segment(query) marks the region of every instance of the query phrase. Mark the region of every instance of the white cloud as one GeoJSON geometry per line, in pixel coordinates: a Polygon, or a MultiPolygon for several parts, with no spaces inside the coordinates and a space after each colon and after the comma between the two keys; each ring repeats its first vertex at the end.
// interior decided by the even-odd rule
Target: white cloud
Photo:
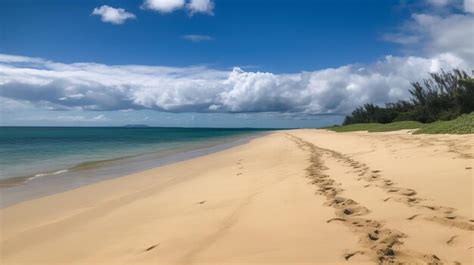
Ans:
{"type": "Polygon", "coordinates": [[[196,13],[200,13],[212,15],[213,13],[214,3],[210,0],[190,0],[190,1],[186,6],[190,12],[191,15],[196,13]]]}
{"type": "Polygon", "coordinates": [[[71,114],[57,115],[51,116],[53,115],[47,115],[44,114],[40,115],[35,115],[20,117],[16,118],[17,121],[34,122],[32,121],[49,122],[74,122],[72,123],[79,122],[101,122],[108,121],[110,120],[104,116],[106,115],[98,115],[93,117],[89,117],[84,115],[77,115],[71,114]]]}
{"type": "Polygon", "coordinates": [[[12,55],[4,54],[0,54],[0,62],[13,63],[39,63],[44,62],[44,60],[40,58],[36,58],[23,56],[12,55]]]}
{"type": "Polygon", "coordinates": [[[182,38],[189,41],[194,42],[200,42],[213,40],[214,39],[210,36],[206,35],[183,35],[182,38]]]}
{"type": "Polygon", "coordinates": [[[474,13],[474,0],[425,0],[428,4],[436,9],[442,10],[448,8],[462,10],[467,13],[474,13]]]}
{"type": "Polygon", "coordinates": [[[234,113],[255,112],[284,112],[310,114],[333,113],[348,113],[355,107],[366,102],[383,103],[407,97],[410,82],[426,77],[428,72],[438,71],[442,67],[448,69],[455,67],[469,69],[474,65],[450,53],[444,53],[431,58],[413,57],[395,57],[389,56],[372,64],[364,65],[350,65],[317,71],[286,74],[276,74],[265,72],[247,72],[235,67],[231,72],[203,67],[187,67],[183,68],[131,65],[107,65],[92,63],[65,64],[43,60],[42,64],[18,66],[5,60],[0,62],[0,96],[7,99],[19,101],[59,110],[112,110],[149,109],[172,112],[230,112],[234,113]]]}
{"type": "Polygon", "coordinates": [[[198,13],[210,15],[213,15],[214,3],[212,0],[190,0],[187,2],[184,0],[145,0],[142,6],[142,8],[160,12],[161,13],[170,13],[177,10],[185,8],[188,10],[190,15],[193,15],[198,13]]]}
{"type": "Polygon", "coordinates": [[[401,44],[407,47],[413,46],[420,50],[424,56],[430,57],[445,53],[450,53],[469,62],[474,62],[474,47],[473,43],[474,29],[474,16],[470,14],[455,14],[441,15],[421,13],[416,13],[411,16],[411,20],[398,32],[383,35],[385,40],[401,44]]]}
{"type": "Polygon", "coordinates": [[[96,15],[101,16],[101,20],[104,22],[115,24],[123,24],[126,20],[131,19],[135,19],[136,17],[135,15],[131,13],[126,11],[122,8],[116,8],[105,5],[93,9],[92,15],[96,15]]]}
{"type": "MultiPolygon", "coordinates": [[[[416,55],[399,57],[389,56],[370,64],[352,64],[339,67],[298,73],[276,74],[267,72],[245,71],[236,67],[232,71],[198,67],[171,67],[136,65],[107,65],[95,63],[77,63],[67,64],[23,56],[0,54],[0,98],[8,102],[7,106],[22,104],[38,106],[42,108],[61,110],[119,110],[148,109],[171,112],[239,113],[254,112],[275,112],[296,114],[348,113],[357,106],[369,102],[379,104],[407,98],[411,82],[427,77],[428,73],[446,69],[459,68],[469,71],[474,68],[474,47],[472,43],[474,15],[464,13],[445,13],[440,14],[421,13],[413,14],[410,20],[400,32],[385,35],[386,39],[397,42],[407,47],[415,46],[419,48],[416,55]]],[[[178,5],[161,6],[162,10],[172,10],[183,7],[184,1],[178,5]]],[[[193,41],[204,40],[209,36],[188,35],[187,39],[193,41]]],[[[148,0],[150,2],[162,4],[166,1],[148,0]]]]}
{"type": "Polygon", "coordinates": [[[474,61],[474,47],[473,43],[474,29],[474,15],[453,14],[445,17],[435,15],[423,14],[414,14],[413,18],[415,22],[414,29],[418,34],[423,36],[425,40],[423,44],[426,51],[430,54],[436,54],[449,52],[454,54],[469,61],[474,61]]]}
{"type": "Polygon", "coordinates": [[[104,121],[108,120],[105,115],[101,114],[99,115],[98,115],[92,118],[93,121],[104,121]]]}
{"type": "Polygon", "coordinates": [[[474,13],[474,0],[464,0],[464,11],[468,13],[474,13]]]}
{"type": "Polygon", "coordinates": [[[142,6],[143,8],[164,13],[169,13],[182,8],[186,5],[184,0],[145,0],[142,6]]]}

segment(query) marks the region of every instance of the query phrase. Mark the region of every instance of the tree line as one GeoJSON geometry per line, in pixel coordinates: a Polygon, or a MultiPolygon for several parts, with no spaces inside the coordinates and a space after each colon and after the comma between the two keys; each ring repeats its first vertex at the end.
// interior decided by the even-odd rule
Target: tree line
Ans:
{"type": "Polygon", "coordinates": [[[357,123],[387,123],[399,121],[418,121],[424,123],[428,123],[440,120],[450,120],[466,113],[470,113],[474,111],[474,78],[470,77],[465,71],[457,69],[448,72],[442,71],[438,73],[431,73],[430,78],[422,80],[422,82],[414,82],[409,90],[410,96],[409,100],[401,100],[391,103],[386,103],[384,107],[369,103],[358,107],[349,115],[345,119],[343,123],[345,125],[357,123]]]}

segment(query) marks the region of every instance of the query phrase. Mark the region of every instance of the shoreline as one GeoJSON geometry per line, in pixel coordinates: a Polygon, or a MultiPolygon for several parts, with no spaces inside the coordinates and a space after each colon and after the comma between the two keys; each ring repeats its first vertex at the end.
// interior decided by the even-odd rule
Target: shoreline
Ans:
{"type": "Polygon", "coordinates": [[[13,177],[0,180],[0,209],[14,205],[25,201],[59,193],[89,185],[102,181],[120,177],[156,168],[206,155],[228,149],[248,142],[255,138],[262,137],[273,132],[261,132],[248,135],[231,137],[224,142],[204,147],[200,147],[196,149],[186,150],[175,149],[171,150],[167,150],[166,154],[154,153],[143,154],[96,161],[90,161],[82,162],[66,169],[60,169],[50,172],[40,173],[29,176],[25,176],[13,177]]]}
{"type": "Polygon", "coordinates": [[[370,264],[398,262],[409,264],[470,264],[474,256],[473,244],[474,222],[472,199],[474,187],[472,166],[473,162],[474,135],[412,135],[404,131],[384,133],[339,133],[309,129],[274,132],[222,151],[100,182],[0,209],[2,236],[0,258],[4,264],[104,264],[249,264],[370,264]]]}

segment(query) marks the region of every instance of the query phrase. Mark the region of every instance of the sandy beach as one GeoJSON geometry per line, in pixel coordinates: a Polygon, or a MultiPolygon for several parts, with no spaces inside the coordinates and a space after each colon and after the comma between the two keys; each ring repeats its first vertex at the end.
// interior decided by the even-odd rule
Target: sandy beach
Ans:
{"type": "Polygon", "coordinates": [[[474,255],[473,179],[474,175],[474,135],[413,135],[406,131],[383,133],[339,133],[309,129],[276,132],[226,150],[130,175],[108,180],[0,209],[1,227],[0,264],[285,264],[371,264],[397,262],[420,264],[472,264],[474,255]]]}

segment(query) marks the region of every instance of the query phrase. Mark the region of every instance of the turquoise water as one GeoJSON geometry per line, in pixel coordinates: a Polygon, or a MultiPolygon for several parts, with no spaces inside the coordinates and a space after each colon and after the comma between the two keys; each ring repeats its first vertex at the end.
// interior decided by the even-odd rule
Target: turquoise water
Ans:
{"type": "Polygon", "coordinates": [[[6,179],[16,177],[26,177],[32,179],[52,175],[57,175],[74,170],[104,165],[109,161],[125,158],[155,155],[164,155],[195,150],[213,146],[266,131],[259,129],[220,129],[198,128],[147,128],[103,127],[0,127],[0,164],[1,172],[0,179],[6,179]]]}

